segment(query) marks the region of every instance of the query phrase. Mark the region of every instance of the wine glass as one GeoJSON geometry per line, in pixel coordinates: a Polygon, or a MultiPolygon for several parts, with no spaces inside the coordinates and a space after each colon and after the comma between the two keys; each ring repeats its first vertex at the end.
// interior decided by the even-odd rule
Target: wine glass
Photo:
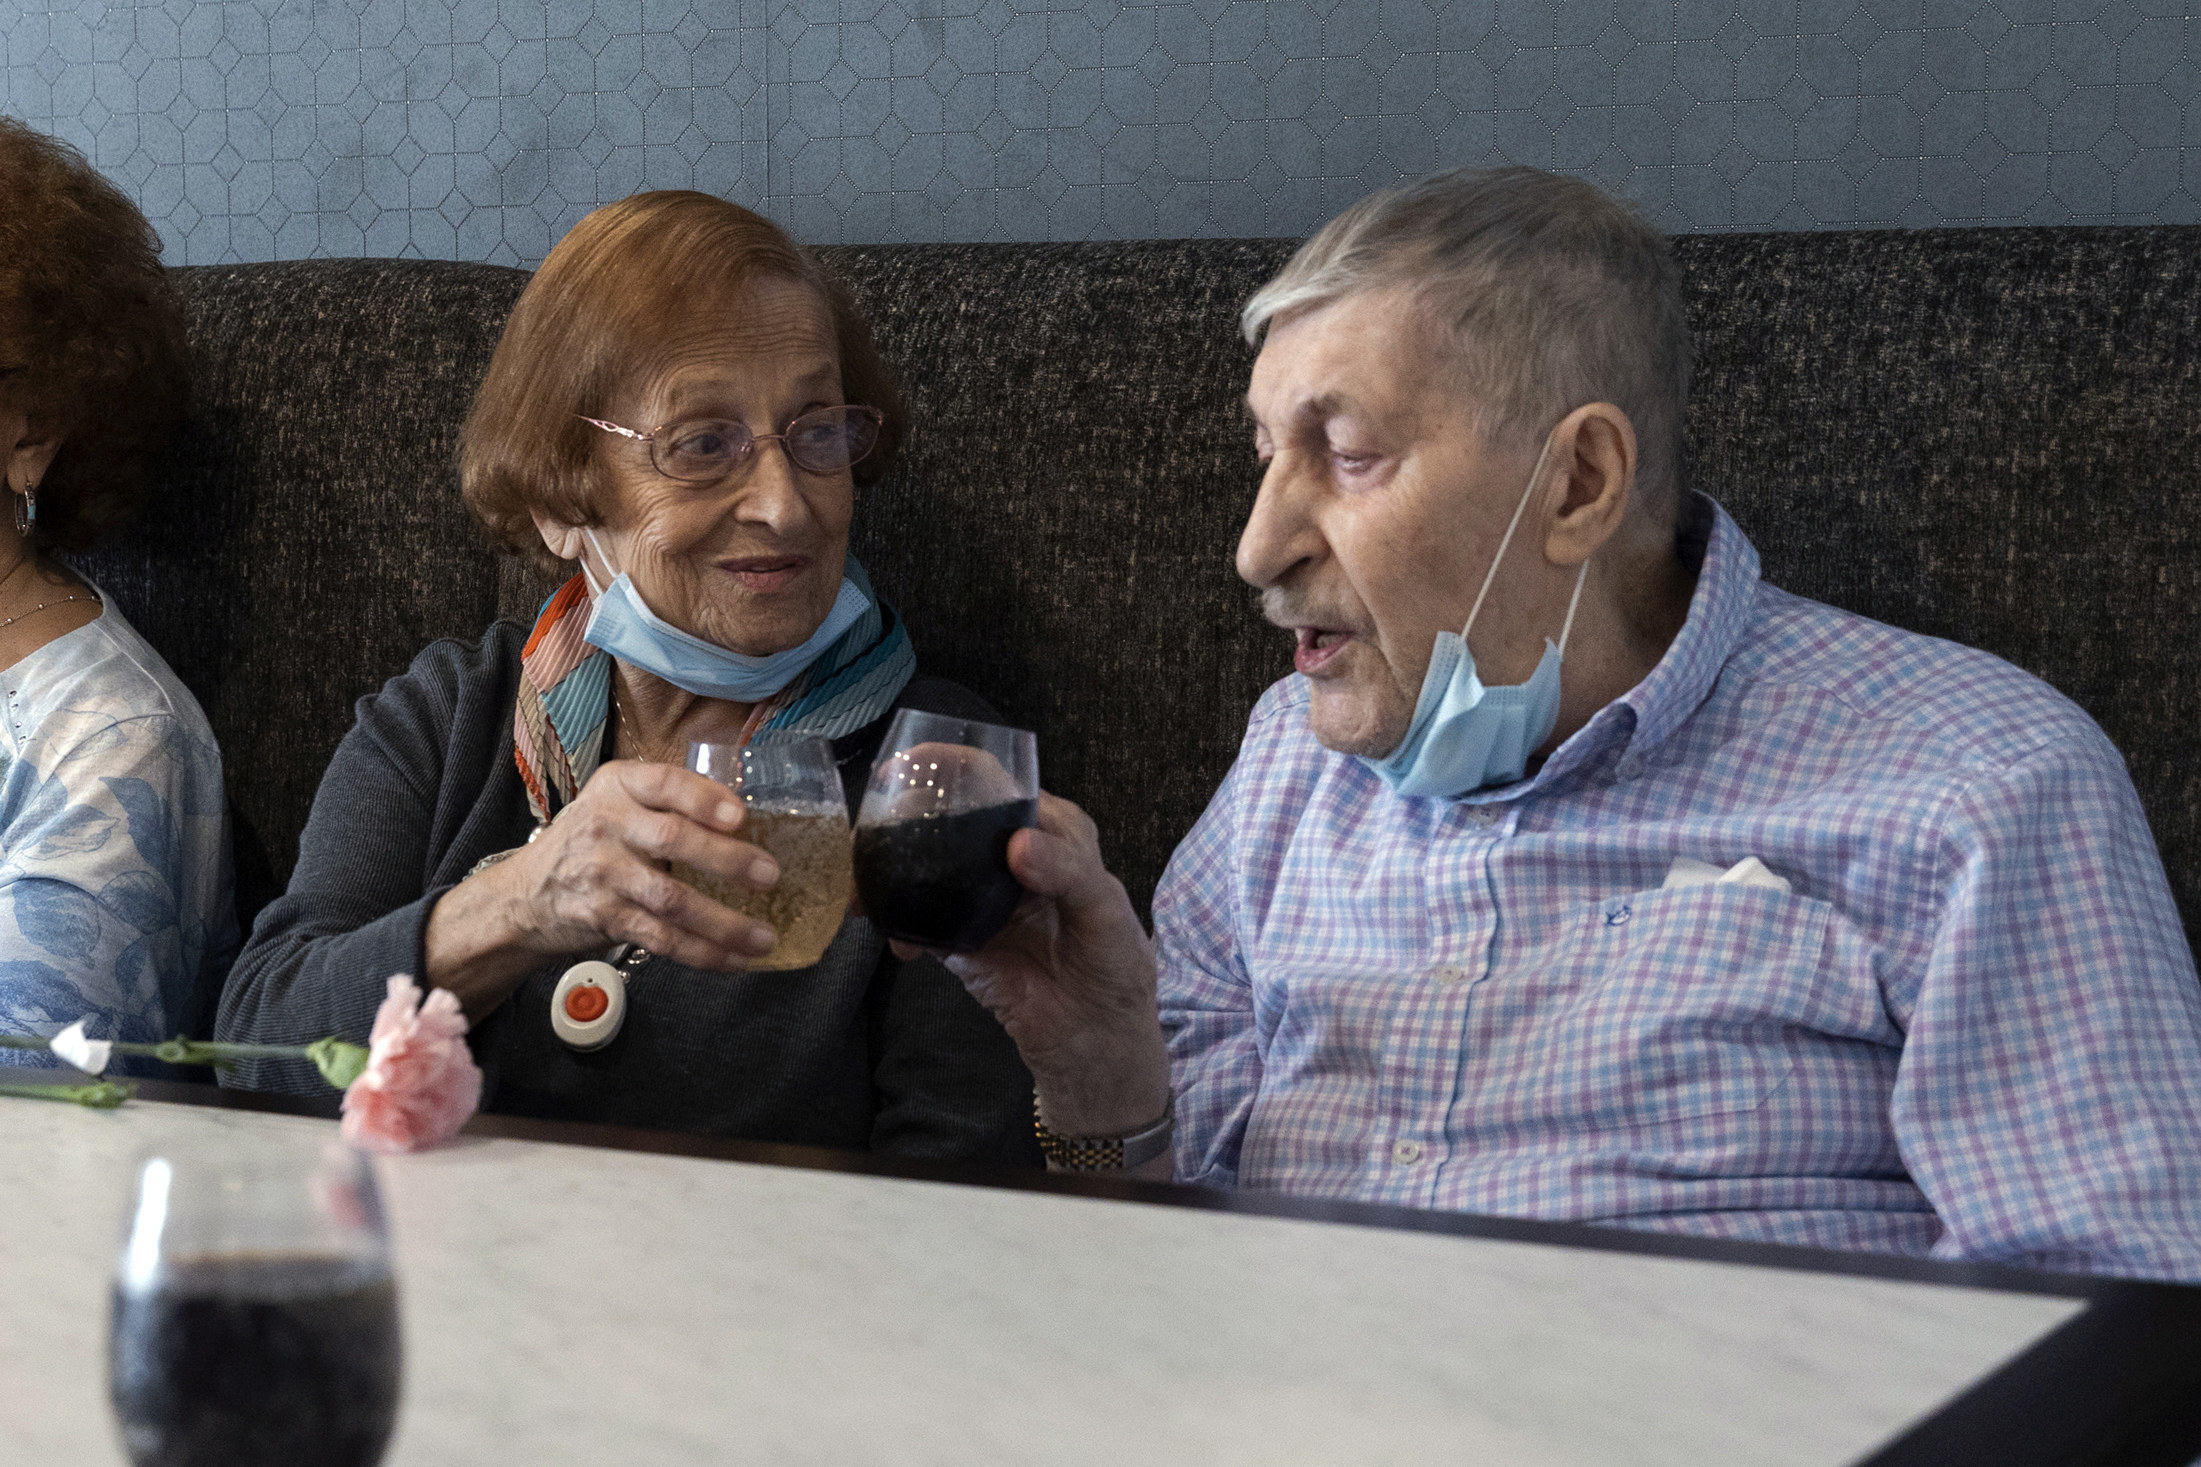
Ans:
{"type": "Polygon", "coordinates": [[[712,899],[772,926],[779,940],[770,953],[750,965],[759,970],[805,969],[819,962],[847,913],[852,886],[849,821],[845,796],[830,741],[815,735],[768,731],[739,744],[696,742],[689,745],[687,767],[739,792],[747,809],[738,837],[769,852],[781,868],[778,883],[765,891],[676,862],[671,874],[712,899]]]}
{"type": "Polygon", "coordinates": [[[1030,731],[906,709],[897,713],[868,782],[857,822],[854,844],[855,880],[867,916],[886,936],[937,949],[972,951],[986,944],[1008,920],[1023,892],[1007,865],[1007,844],[1016,830],[1037,825],[1039,785],[1036,739],[1030,731]]]}
{"type": "Polygon", "coordinates": [[[396,1295],[384,1220],[370,1160],[342,1144],[271,1143],[261,1138],[248,1150],[240,1143],[171,1152],[145,1160],[111,1302],[110,1390],[129,1457],[142,1467],[375,1467],[392,1432],[399,1394],[400,1348],[396,1295]]]}

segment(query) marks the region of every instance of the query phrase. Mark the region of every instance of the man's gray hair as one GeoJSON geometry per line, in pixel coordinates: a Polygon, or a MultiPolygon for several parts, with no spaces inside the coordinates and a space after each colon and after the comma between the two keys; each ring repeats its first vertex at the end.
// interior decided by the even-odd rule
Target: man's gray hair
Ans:
{"type": "Polygon", "coordinates": [[[1476,423],[1486,440],[1535,444],[1568,412],[1591,401],[1613,401],[1635,424],[1640,450],[1637,485],[1640,510],[1671,520],[1686,482],[1682,437],[1691,370],[1691,350],[1675,264],[1667,239],[1641,212],[1584,181],[1525,167],[1451,170],[1384,189],[1354,204],[1303,245],[1281,272],[1246,301],[1240,321],[1250,344],[1278,317],[1371,290],[1403,286],[1432,312],[1432,322],[1448,335],[1476,423]]]}

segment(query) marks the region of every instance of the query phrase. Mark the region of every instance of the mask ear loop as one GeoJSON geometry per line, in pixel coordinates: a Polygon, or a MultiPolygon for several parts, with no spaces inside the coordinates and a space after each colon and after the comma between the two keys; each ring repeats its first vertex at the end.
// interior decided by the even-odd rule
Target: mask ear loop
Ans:
{"type": "MultiPolygon", "coordinates": [[[[1464,643],[1490,590],[1507,549],[1523,514],[1539,483],[1555,437],[1555,431],[1547,437],[1523,494],[1510,521],[1462,630],[1461,637],[1464,643]]],[[[1569,621],[1571,625],[1572,609],[1570,605],[1569,621]]],[[[1576,594],[1580,592],[1579,579],[1576,594]]]]}
{"type": "MultiPolygon", "coordinates": [[[[591,548],[595,550],[597,557],[603,561],[607,571],[613,570],[608,556],[595,536],[592,527],[583,526],[583,533],[591,548]]],[[[600,589],[596,584],[596,580],[589,566],[588,559],[585,555],[581,560],[581,568],[585,581],[592,597],[601,597],[609,587],[600,589]]],[[[617,578],[617,572],[613,572],[613,580],[617,578]]]]}
{"type": "Polygon", "coordinates": [[[1586,575],[1589,561],[1585,559],[1578,573],[1577,582],[1572,594],[1557,648],[1562,658],[1570,635],[1571,629],[1586,581],[1586,575]]]}

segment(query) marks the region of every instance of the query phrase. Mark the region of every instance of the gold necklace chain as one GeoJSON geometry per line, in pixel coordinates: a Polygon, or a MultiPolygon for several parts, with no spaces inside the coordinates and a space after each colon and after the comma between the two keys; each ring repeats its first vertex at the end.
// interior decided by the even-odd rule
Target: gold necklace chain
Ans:
{"type": "MultiPolygon", "coordinates": [[[[82,594],[72,592],[52,602],[37,602],[31,609],[0,620],[0,628],[5,628],[24,618],[54,607],[81,600],[99,603],[100,599],[97,594],[87,590],[82,594]]],[[[0,585],[11,579],[17,572],[27,568],[36,568],[39,558],[37,552],[26,548],[26,552],[20,560],[0,576],[0,585]]]]}
{"type": "Polygon", "coordinates": [[[613,674],[610,700],[615,726],[615,736],[616,752],[622,757],[641,757],[628,749],[632,735],[624,710],[617,682],[617,674],[613,674]]]}
{"type": "Polygon", "coordinates": [[[616,725],[618,751],[622,757],[632,758],[644,762],[664,762],[652,760],[642,749],[641,742],[633,733],[625,712],[615,672],[612,682],[611,703],[616,725]],[[630,743],[634,746],[631,752],[627,749],[630,743]]]}
{"type": "MultiPolygon", "coordinates": [[[[612,674],[610,699],[612,715],[615,721],[615,744],[623,752],[630,741],[639,746],[627,717],[616,672],[612,674]]],[[[783,692],[753,705],[737,740],[736,745],[746,745],[772,712],[784,702],[787,693],[783,692]]],[[[649,762],[674,762],[668,759],[651,760],[648,755],[638,752],[629,754],[622,752],[622,756],[649,762]]]]}
{"type": "Polygon", "coordinates": [[[29,611],[19,613],[15,616],[0,620],[0,628],[4,628],[13,624],[17,621],[43,610],[79,600],[87,600],[95,603],[99,601],[98,596],[88,593],[82,597],[73,592],[52,603],[42,602],[37,604],[29,611]]]}

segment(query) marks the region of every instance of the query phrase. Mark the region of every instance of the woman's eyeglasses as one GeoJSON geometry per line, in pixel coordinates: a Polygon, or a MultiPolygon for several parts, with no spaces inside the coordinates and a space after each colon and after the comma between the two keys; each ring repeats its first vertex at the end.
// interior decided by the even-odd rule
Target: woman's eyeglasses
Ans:
{"type": "Polygon", "coordinates": [[[605,431],[648,445],[653,465],[666,477],[686,483],[714,483],[747,466],[761,443],[778,440],[795,466],[821,476],[841,472],[864,458],[876,446],[884,415],[875,408],[853,404],[812,410],[793,419],[782,433],[755,435],[741,422],[721,419],[695,419],[661,426],[645,434],[618,424],[581,415],[581,420],[605,431]]]}

